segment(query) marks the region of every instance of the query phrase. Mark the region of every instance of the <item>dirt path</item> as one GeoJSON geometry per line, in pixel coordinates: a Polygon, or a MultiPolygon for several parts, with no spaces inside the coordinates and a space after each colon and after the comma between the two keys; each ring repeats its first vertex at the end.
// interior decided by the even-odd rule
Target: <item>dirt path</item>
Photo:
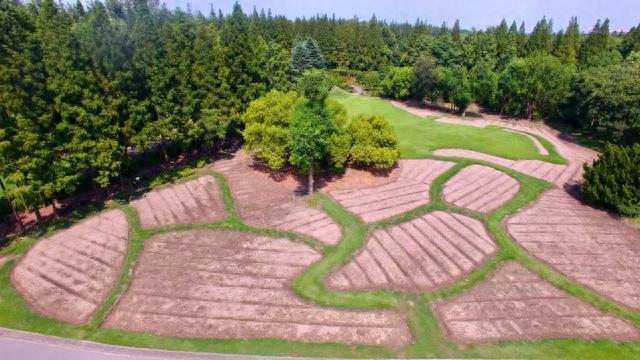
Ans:
{"type": "Polygon", "coordinates": [[[433,291],[464,277],[489,258],[497,251],[497,246],[489,236],[480,222],[465,216],[437,211],[400,225],[378,230],[369,238],[364,248],[348,264],[332,273],[327,279],[327,283],[330,287],[342,290],[358,290],[397,289],[411,291],[433,291]]]}
{"type": "Polygon", "coordinates": [[[634,341],[640,339],[640,330],[625,321],[604,313],[576,298],[570,296],[541,279],[534,273],[515,262],[508,262],[501,267],[485,281],[460,295],[434,304],[434,311],[442,324],[446,335],[457,343],[470,344],[494,343],[500,341],[538,340],[549,338],[609,339],[620,341],[634,341]]]}
{"type": "Polygon", "coordinates": [[[11,282],[36,312],[48,317],[75,324],[85,323],[104,301],[117,282],[127,253],[128,227],[124,213],[120,210],[110,210],[50,237],[38,241],[16,266],[11,275],[11,282]]]}
{"type": "Polygon", "coordinates": [[[371,188],[329,191],[330,196],[351,212],[357,215],[366,223],[370,223],[401,214],[408,211],[429,203],[431,183],[440,175],[452,167],[455,163],[432,160],[401,160],[399,164],[401,172],[397,179],[385,185],[371,188]]]}
{"type": "Polygon", "coordinates": [[[300,193],[305,190],[300,183],[292,176],[287,174],[278,179],[273,177],[254,162],[252,158],[243,151],[239,151],[229,159],[216,161],[212,166],[213,170],[221,172],[226,178],[231,189],[238,212],[241,218],[249,224],[260,227],[272,227],[283,230],[290,231],[313,237],[332,246],[341,240],[341,231],[338,225],[322,210],[309,207],[300,193]]]}
{"type": "Polygon", "coordinates": [[[566,192],[558,189],[552,189],[543,194],[536,203],[506,220],[506,226],[512,237],[530,253],[555,269],[582,284],[634,310],[640,310],[640,231],[611,216],[607,213],[582,204],[566,192]]]}
{"type": "Polygon", "coordinates": [[[407,345],[412,341],[405,314],[391,311],[360,311],[325,308],[310,304],[297,297],[289,287],[290,282],[310,265],[320,259],[321,255],[305,245],[288,240],[228,231],[199,230],[161,234],[147,240],[130,287],[107,320],[105,326],[166,336],[209,338],[276,338],[317,343],[333,343],[379,345],[398,347],[407,345]]]}

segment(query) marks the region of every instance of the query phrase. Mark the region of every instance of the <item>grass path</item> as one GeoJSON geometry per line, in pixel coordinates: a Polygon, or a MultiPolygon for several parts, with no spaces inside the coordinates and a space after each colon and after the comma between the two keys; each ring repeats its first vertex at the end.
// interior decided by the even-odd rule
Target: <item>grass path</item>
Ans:
{"type": "Polygon", "coordinates": [[[394,128],[398,136],[401,153],[403,158],[413,159],[420,158],[430,155],[433,150],[448,148],[460,148],[477,151],[512,160],[529,159],[541,160],[561,164],[565,162],[549,141],[539,139],[551,155],[541,155],[531,140],[524,135],[509,131],[505,131],[498,127],[492,126],[485,128],[479,128],[461,125],[456,125],[436,122],[433,118],[421,118],[394,106],[387,100],[374,97],[351,95],[344,92],[333,92],[330,98],[346,106],[349,117],[353,117],[362,114],[385,116],[394,128]]]}

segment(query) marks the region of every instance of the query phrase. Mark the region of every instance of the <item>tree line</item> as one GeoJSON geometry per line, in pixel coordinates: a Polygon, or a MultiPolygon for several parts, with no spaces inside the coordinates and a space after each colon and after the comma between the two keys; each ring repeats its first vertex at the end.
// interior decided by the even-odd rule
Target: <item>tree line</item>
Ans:
{"type": "MultiPolygon", "coordinates": [[[[244,129],[243,115],[250,103],[271,91],[288,92],[296,88],[296,79],[309,68],[329,68],[336,74],[357,74],[358,80],[375,88],[398,88],[398,93],[389,96],[441,98],[462,105],[474,101],[506,114],[562,118],[586,126],[617,141],[637,141],[638,117],[638,51],[640,47],[640,26],[624,34],[610,33],[608,21],[599,24],[585,36],[574,19],[565,31],[553,32],[552,22],[544,18],[527,34],[524,24],[507,26],[507,22],[482,30],[462,30],[457,21],[452,28],[424,23],[388,23],[380,20],[338,19],[324,15],[293,20],[262,10],[245,13],[237,3],[226,16],[219,11],[205,14],[169,9],[149,0],[97,0],[86,7],[80,2],[66,6],[50,0],[36,0],[26,3],[15,0],[0,0],[0,175],[7,185],[6,194],[20,209],[33,210],[86,186],[107,187],[132,171],[137,153],[152,152],[167,160],[174,153],[194,148],[213,149],[230,133],[244,129]],[[396,87],[395,77],[404,84],[396,87]]],[[[310,161],[289,159],[293,163],[309,165],[310,161]]]]}

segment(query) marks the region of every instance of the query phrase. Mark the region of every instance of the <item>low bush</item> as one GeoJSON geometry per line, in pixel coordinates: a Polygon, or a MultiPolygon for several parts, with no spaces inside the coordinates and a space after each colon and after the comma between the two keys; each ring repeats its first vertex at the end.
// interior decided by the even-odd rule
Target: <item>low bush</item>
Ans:
{"type": "Polygon", "coordinates": [[[640,144],[628,147],[608,144],[599,159],[591,166],[585,166],[585,180],[582,191],[594,201],[625,216],[640,216],[640,144]]]}
{"type": "Polygon", "coordinates": [[[397,137],[392,127],[384,117],[378,116],[365,116],[363,115],[353,120],[348,129],[348,133],[351,138],[352,144],[350,153],[352,162],[357,165],[368,166],[372,166],[379,169],[389,168],[393,166],[400,156],[397,137]]]}

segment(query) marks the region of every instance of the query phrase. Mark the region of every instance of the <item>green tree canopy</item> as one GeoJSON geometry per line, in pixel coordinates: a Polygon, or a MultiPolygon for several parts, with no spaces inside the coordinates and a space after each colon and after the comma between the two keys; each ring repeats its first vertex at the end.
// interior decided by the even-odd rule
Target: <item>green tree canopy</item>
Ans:
{"type": "Polygon", "coordinates": [[[367,116],[363,115],[354,119],[349,126],[348,133],[352,141],[352,144],[350,153],[352,162],[357,165],[364,166],[370,166],[379,169],[384,169],[392,167],[399,158],[400,154],[397,137],[394,130],[386,119],[380,116],[367,116]]]}
{"type": "Polygon", "coordinates": [[[289,92],[285,93],[277,90],[272,90],[262,97],[251,102],[246,111],[242,116],[245,127],[242,134],[245,141],[244,147],[258,158],[266,162],[271,169],[280,169],[285,165],[288,159],[288,144],[289,128],[293,111],[298,106],[302,99],[296,92],[289,92]]]}

